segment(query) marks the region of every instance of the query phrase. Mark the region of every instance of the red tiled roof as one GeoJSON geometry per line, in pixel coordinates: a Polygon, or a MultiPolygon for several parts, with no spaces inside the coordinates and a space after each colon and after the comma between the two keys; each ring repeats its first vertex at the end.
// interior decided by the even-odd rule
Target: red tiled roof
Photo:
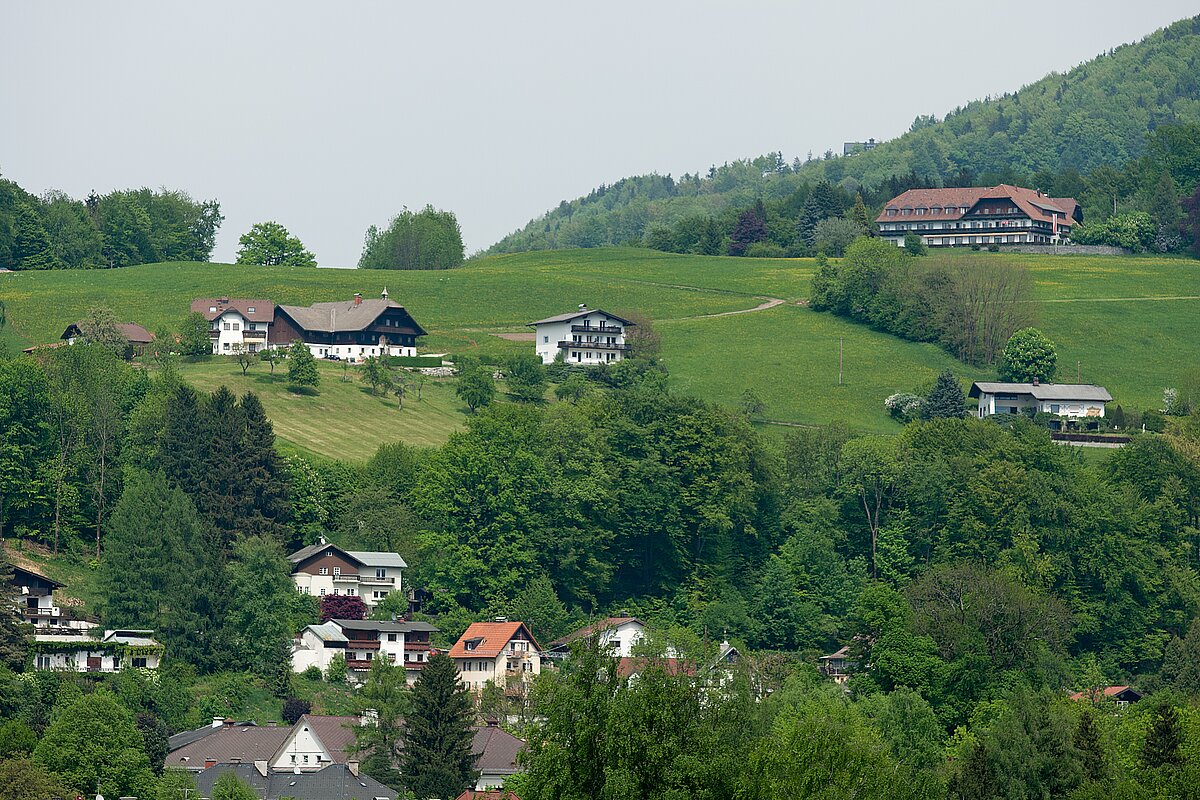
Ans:
{"type": "Polygon", "coordinates": [[[275,304],[271,301],[266,299],[244,298],[199,298],[192,301],[191,306],[191,312],[201,313],[208,321],[212,321],[231,309],[236,311],[249,321],[258,322],[272,322],[274,318],[275,304]],[[248,311],[251,307],[255,308],[254,312],[248,311]],[[215,307],[215,312],[208,310],[215,307]]]}
{"type": "Polygon", "coordinates": [[[541,650],[524,622],[496,622],[488,623],[478,622],[471,624],[450,650],[449,655],[453,658],[493,657],[500,654],[504,647],[522,629],[535,649],[541,650]],[[465,643],[474,639],[480,639],[479,643],[471,650],[466,650],[465,643]]]}
{"type": "Polygon", "coordinates": [[[637,618],[629,616],[611,617],[592,623],[550,643],[551,648],[571,643],[577,640],[589,637],[607,630],[616,628],[628,622],[636,622],[644,626],[642,622],[637,618]]]}
{"type": "Polygon", "coordinates": [[[1092,700],[1097,699],[1101,694],[1106,697],[1113,697],[1118,695],[1127,691],[1133,691],[1138,694],[1131,686],[1124,685],[1118,686],[1108,686],[1098,690],[1094,689],[1077,692],[1071,695],[1070,699],[1075,700],[1092,700]]]}
{"type": "MultiPolygon", "coordinates": [[[[1008,198],[1032,219],[1051,221],[1057,211],[1060,224],[1074,225],[1073,216],[1078,206],[1077,201],[1071,198],[1050,198],[1030,189],[1002,184],[995,187],[930,188],[910,189],[888,202],[875,221],[882,222],[896,220],[895,216],[887,216],[887,209],[922,208],[928,209],[927,213],[917,218],[923,221],[956,220],[962,217],[961,207],[970,209],[982,199],[1008,198]],[[942,213],[932,214],[933,208],[943,208],[942,213]]],[[[908,215],[911,220],[916,215],[908,215]]]]}
{"type": "Polygon", "coordinates": [[[520,800],[519,796],[510,790],[498,789],[481,790],[469,789],[458,796],[457,800],[520,800]]]}

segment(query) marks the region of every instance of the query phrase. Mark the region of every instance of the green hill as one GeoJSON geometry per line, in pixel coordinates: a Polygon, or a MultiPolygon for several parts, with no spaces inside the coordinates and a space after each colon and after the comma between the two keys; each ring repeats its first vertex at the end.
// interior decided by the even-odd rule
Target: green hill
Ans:
{"type": "MultiPolygon", "coordinates": [[[[908,342],[803,306],[814,264],[809,260],[682,256],[645,250],[608,248],[487,257],[451,271],[370,272],[295,268],[250,268],[216,264],[162,264],[113,270],[25,272],[0,275],[0,295],[9,307],[5,343],[10,347],[55,340],[66,325],[92,307],[104,306],[153,330],[181,320],[192,297],[220,294],[267,297],[282,303],[304,303],[379,291],[373,282],[386,279],[391,297],[404,304],[431,333],[422,349],[502,356],[531,346],[494,335],[527,333],[526,322],[584,302],[618,313],[636,310],[648,315],[662,334],[663,356],[675,387],[733,406],[748,387],[765,398],[767,418],[797,425],[842,422],[860,430],[887,432],[899,429],[883,410],[882,400],[895,391],[910,390],[948,367],[969,381],[991,373],[961,364],[933,345],[908,342]],[[762,305],[767,297],[786,301],[764,310],[742,313],[762,305]],[[843,384],[838,386],[839,340],[842,348],[843,384]]],[[[1200,357],[1200,334],[1192,321],[1200,317],[1200,264],[1181,259],[1045,256],[959,252],[952,256],[990,263],[1018,259],[1034,274],[1038,324],[1057,342],[1064,377],[1105,384],[1124,408],[1158,408],[1164,387],[1175,385],[1200,357]]],[[[357,458],[374,448],[362,444],[400,439],[426,445],[441,441],[465,419],[448,385],[430,382],[425,402],[396,411],[393,400],[369,397],[356,382],[340,383],[340,367],[328,364],[319,397],[296,397],[268,378],[265,365],[256,365],[246,379],[233,362],[218,360],[184,367],[187,378],[206,390],[226,382],[234,389],[259,391],[283,441],[323,455],[357,458]]]]}
{"type": "Polygon", "coordinates": [[[784,200],[802,187],[823,180],[867,193],[867,204],[883,202],[897,180],[932,185],[947,183],[1032,183],[1039,174],[1087,173],[1102,165],[1117,168],[1144,153],[1148,132],[1167,124],[1200,122],[1200,16],[1153,33],[1138,43],[1120,46],[1062,74],[1054,73],[1009,95],[973,101],[946,114],[944,118],[918,117],[909,132],[866,153],[789,164],[779,153],[712,167],[706,176],[686,174],[677,180],[656,174],[626,178],[556,207],[495,244],[489,253],[640,243],[649,225],[672,223],[689,216],[724,216],[757,200],[784,200]]]}

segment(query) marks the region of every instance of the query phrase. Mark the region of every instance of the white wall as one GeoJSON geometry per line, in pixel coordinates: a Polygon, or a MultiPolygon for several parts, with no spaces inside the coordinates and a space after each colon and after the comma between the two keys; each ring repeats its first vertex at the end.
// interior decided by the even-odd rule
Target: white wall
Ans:
{"type": "Polygon", "coordinates": [[[297,727],[281,749],[278,757],[271,766],[275,770],[291,771],[293,767],[298,767],[302,770],[315,770],[332,763],[331,755],[321,747],[306,723],[297,727]]]}
{"type": "Polygon", "coordinates": [[[250,322],[236,310],[229,309],[209,323],[210,330],[216,330],[220,336],[212,340],[214,354],[227,355],[234,355],[242,348],[254,351],[266,349],[269,332],[269,322],[250,322]],[[268,332],[261,337],[246,338],[243,333],[248,330],[254,330],[268,332]],[[229,325],[229,331],[224,328],[229,325]]]}
{"type": "Polygon", "coordinates": [[[586,341],[589,337],[598,337],[601,342],[606,342],[611,336],[616,344],[625,344],[624,323],[613,319],[604,313],[594,311],[586,315],[567,321],[538,325],[535,330],[535,351],[545,364],[551,364],[562,351],[567,362],[593,364],[619,361],[624,355],[623,351],[596,349],[588,351],[586,341]],[[572,332],[572,326],[586,324],[597,327],[603,324],[622,328],[621,334],[572,332]],[[564,341],[573,341],[578,336],[581,342],[580,347],[573,347],[565,350],[557,345],[564,341]],[[575,352],[581,353],[580,359],[575,358],[575,352]],[[593,353],[589,358],[588,352],[593,353]]]}
{"type": "Polygon", "coordinates": [[[342,359],[357,363],[368,357],[383,355],[398,356],[417,356],[416,348],[411,346],[402,346],[389,342],[386,348],[377,345],[341,344],[322,344],[305,342],[315,358],[324,358],[330,356],[337,356],[342,359]]]}

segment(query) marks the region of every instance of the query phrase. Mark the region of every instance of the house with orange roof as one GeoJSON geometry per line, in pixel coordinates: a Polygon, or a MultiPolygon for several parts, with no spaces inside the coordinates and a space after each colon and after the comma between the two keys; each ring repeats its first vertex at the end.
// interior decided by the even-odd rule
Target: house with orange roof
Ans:
{"type": "Polygon", "coordinates": [[[940,247],[1033,244],[1053,244],[1068,239],[1072,228],[1083,221],[1082,209],[1074,198],[1052,198],[1037,190],[1001,184],[995,187],[935,188],[910,189],[889,201],[876,219],[881,239],[904,247],[904,237],[910,233],[919,235],[929,247],[940,247]]]}
{"type": "Polygon", "coordinates": [[[509,693],[519,692],[522,687],[541,671],[541,648],[524,622],[511,622],[499,617],[496,621],[472,623],[449,651],[448,655],[455,661],[461,682],[473,691],[480,692],[489,681],[509,693]]]}
{"type": "Polygon", "coordinates": [[[1086,700],[1096,705],[1103,700],[1109,700],[1115,702],[1118,708],[1125,708],[1132,703],[1139,701],[1143,695],[1132,687],[1125,685],[1098,687],[1078,692],[1071,695],[1070,699],[1076,701],[1086,700]]]}

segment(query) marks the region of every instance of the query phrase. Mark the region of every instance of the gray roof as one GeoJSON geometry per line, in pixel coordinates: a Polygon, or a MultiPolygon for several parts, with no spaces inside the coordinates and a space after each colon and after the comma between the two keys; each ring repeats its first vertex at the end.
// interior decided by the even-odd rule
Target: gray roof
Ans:
{"type": "MultiPolygon", "coordinates": [[[[356,305],[353,300],[317,303],[307,307],[280,305],[279,308],[283,311],[305,330],[328,332],[360,331],[370,326],[388,309],[398,309],[404,311],[404,307],[390,300],[378,299],[364,299],[356,305]]],[[[424,330],[409,316],[413,327],[419,335],[425,334],[424,330]]]]}
{"type": "Polygon", "coordinates": [[[234,722],[215,726],[210,724],[200,728],[186,731],[182,731],[172,735],[168,739],[168,753],[193,743],[225,727],[255,727],[256,723],[252,721],[244,721],[242,722],[234,722]]]}
{"type": "Polygon", "coordinates": [[[633,326],[635,323],[611,313],[598,309],[584,309],[557,315],[533,322],[527,324],[530,326],[568,321],[595,313],[599,313],[628,325],[633,326]]]}
{"type": "Polygon", "coordinates": [[[1113,398],[1104,387],[1088,384],[1046,384],[991,382],[974,382],[968,396],[978,398],[982,393],[995,394],[1026,394],[1042,401],[1054,400],[1067,401],[1076,400],[1110,402],[1113,398]]]}
{"type": "Polygon", "coordinates": [[[322,641],[345,642],[347,641],[346,637],[342,634],[339,625],[332,621],[320,624],[312,624],[307,626],[305,630],[310,630],[316,634],[322,641]]]}
{"type": "Polygon", "coordinates": [[[257,795],[265,800],[287,797],[297,800],[372,800],[376,798],[396,799],[398,793],[364,774],[353,775],[345,764],[334,764],[312,772],[270,772],[264,777],[253,764],[219,764],[202,771],[194,777],[198,792],[203,797],[210,796],[216,780],[226,772],[232,772],[252,787],[257,795]]]}
{"type": "Polygon", "coordinates": [[[409,632],[420,631],[437,632],[441,629],[426,622],[413,622],[401,620],[354,620],[338,619],[331,622],[344,630],[363,630],[387,632],[409,632]]]}
{"type": "Polygon", "coordinates": [[[402,557],[398,553],[365,551],[345,551],[349,555],[367,566],[374,567],[381,567],[404,568],[408,566],[402,557]]]}
{"type": "Polygon", "coordinates": [[[516,737],[497,725],[491,725],[473,726],[473,734],[472,751],[475,756],[475,768],[480,771],[495,774],[511,774],[521,771],[516,762],[518,755],[526,746],[525,741],[516,737]]]}

